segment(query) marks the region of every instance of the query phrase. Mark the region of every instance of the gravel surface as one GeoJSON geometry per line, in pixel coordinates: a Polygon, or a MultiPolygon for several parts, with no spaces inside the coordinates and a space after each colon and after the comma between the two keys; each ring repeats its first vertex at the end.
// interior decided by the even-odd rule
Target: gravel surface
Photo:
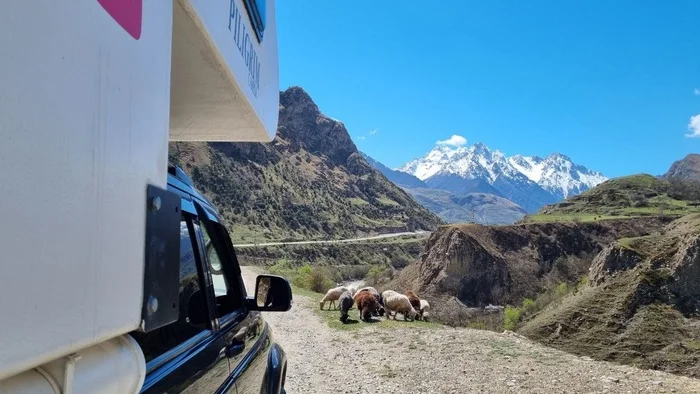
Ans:
{"type": "MultiPolygon", "coordinates": [[[[435,329],[412,327],[408,321],[405,328],[388,328],[362,323],[364,327],[358,330],[339,330],[330,328],[312,309],[318,307],[318,301],[295,294],[292,310],[285,313],[263,313],[273,330],[273,337],[284,349],[288,358],[286,393],[460,393],[481,392],[504,393],[512,392],[527,393],[561,392],[576,393],[700,393],[700,380],[577,357],[533,342],[515,333],[498,333],[481,330],[443,327],[435,329]]],[[[247,289],[253,289],[257,273],[252,267],[241,267],[247,289]]]]}

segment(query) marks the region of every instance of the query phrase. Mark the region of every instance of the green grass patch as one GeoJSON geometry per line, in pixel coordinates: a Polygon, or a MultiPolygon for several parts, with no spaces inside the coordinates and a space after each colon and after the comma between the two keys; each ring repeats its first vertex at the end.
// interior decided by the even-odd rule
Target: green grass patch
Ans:
{"type": "Polygon", "coordinates": [[[378,198],[377,197],[376,201],[381,204],[391,206],[400,206],[400,204],[393,200],[385,196],[382,196],[378,198]]]}
{"type": "Polygon", "coordinates": [[[360,198],[350,198],[349,201],[352,205],[359,206],[366,205],[370,204],[365,200],[360,198]]]}

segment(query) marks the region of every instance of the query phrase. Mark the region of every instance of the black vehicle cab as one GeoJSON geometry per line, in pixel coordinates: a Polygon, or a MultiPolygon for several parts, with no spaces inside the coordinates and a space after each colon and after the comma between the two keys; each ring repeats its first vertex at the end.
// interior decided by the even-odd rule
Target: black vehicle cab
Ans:
{"type": "Polygon", "coordinates": [[[193,187],[191,180],[180,168],[169,166],[168,190],[179,195],[181,202],[180,235],[180,260],[179,317],[177,321],[146,333],[132,332],[132,336],[140,345],[146,358],[146,376],[141,393],[282,393],[286,370],[285,352],[273,341],[271,329],[261,315],[260,311],[287,311],[291,306],[291,289],[287,281],[280,277],[265,275],[258,275],[254,297],[248,297],[234,249],[227,231],[213,205],[193,187]]]}

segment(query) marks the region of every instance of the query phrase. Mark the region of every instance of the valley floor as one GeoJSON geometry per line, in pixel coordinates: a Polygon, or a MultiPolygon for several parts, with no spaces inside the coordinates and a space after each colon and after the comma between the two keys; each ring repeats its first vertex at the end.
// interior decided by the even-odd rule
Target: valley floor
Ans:
{"type": "MultiPolygon", "coordinates": [[[[284,313],[265,313],[265,318],[273,330],[273,338],[284,348],[288,358],[286,392],[291,393],[430,393],[511,392],[624,393],[700,393],[700,380],[577,357],[533,342],[516,334],[447,327],[427,328],[406,321],[405,327],[360,323],[361,329],[341,330],[330,328],[314,309],[318,309],[318,300],[295,293],[292,311],[284,313]]],[[[257,270],[252,267],[242,267],[243,277],[250,294],[254,287],[257,270]]],[[[350,318],[357,319],[357,310],[350,311],[350,318]]],[[[339,317],[339,311],[325,312],[339,317]]]]}

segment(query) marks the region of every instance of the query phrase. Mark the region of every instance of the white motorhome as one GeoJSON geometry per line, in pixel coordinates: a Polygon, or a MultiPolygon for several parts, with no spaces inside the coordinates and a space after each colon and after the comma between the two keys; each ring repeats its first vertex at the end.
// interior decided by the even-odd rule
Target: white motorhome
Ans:
{"type": "Polygon", "coordinates": [[[278,277],[259,276],[260,288],[274,292],[277,302],[263,304],[246,293],[232,246],[213,206],[198,193],[182,170],[168,167],[168,141],[271,141],[276,133],[279,93],[276,26],[274,0],[24,0],[5,4],[0,16],[0,214],[4,223],[0,235],[0,393],[60,393],[235,392],[243,367],[259,358],[276,365],[261,384],[273,392],[283,391],[285,354],[270,341],[269,329],[260,316],[262,310],[287,310],[292,297],[287,282],[278,277]],[[171,347],[151,354],[151,345],[180,324],[192,330],[171,347]],[[197,295],[183,301],[183,283],[188,263],[197,295]],[[199,317],[183,314],[184,304],[199,317]],[[188,382],[190,372],[199,382],[188,382]]]}

